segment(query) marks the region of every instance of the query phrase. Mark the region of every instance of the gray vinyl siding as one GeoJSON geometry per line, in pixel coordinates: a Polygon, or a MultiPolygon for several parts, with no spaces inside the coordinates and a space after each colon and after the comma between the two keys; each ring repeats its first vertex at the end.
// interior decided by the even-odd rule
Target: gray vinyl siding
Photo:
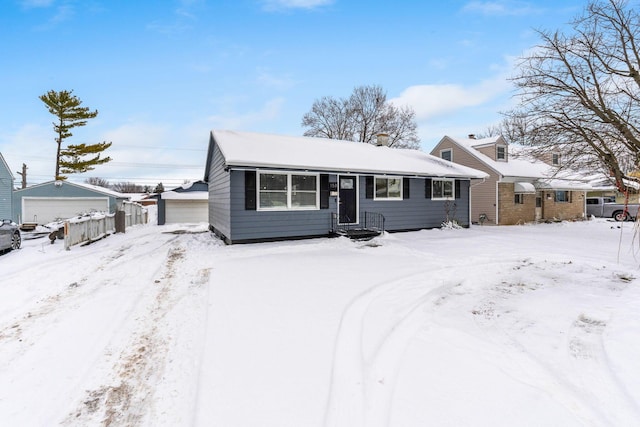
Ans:
{"type": "Polygon", "coordinates": [[[2,157],[0,155],[0,219],[13,219],[12,214],[12,201],[13,177],[2,157]]]}
{"type": "MultiPolygon", "coordinates": [[[[230,239],[231,233],[230,182],[231,172],[224,172],[224,159],[217,145],[214,143],[211,164],[209,172],[209,180],[208,184],[209,190],[209,224],[219,233],[230,239]]],[[[244,194],[244,189],[241,193],[244,194]]]]}
{"type": "MultiPolygon", "coordinates": [[[[410,179],[410,198],[401,200],[377,200],[365,198],[366,190],[366,176],[360,176],[360,213],[367,212],[381,213],[385,218],[385,229],[389,231],[412,230],[440,227],[447,217],[446,206],[446,201],[425,198],[425,178],[403,178],[410,179]]],[[[450,202],[450,219],[455,219],[461,226],[469,226],[469,211],[468,207],[469,195],[469,180],[460,180],[460,198],[450,202]]]]}
{"type": "MultiPolygon", "coordinates": [[[[264,211],[245,209],[245,173],[241,170],[231,170],[230,174],[231,204],[231,233],[224,233],[231,242],[251,240],[262,240],[319,236],[327,236],[331,228],[331,214],[337,210],[335,197],[330,197],[328,209],[308,210],[264,211]]],[[[332,173],[329,177],[330,182],[336,182],[336,175],[332,173]]]]}
{"type": "Polygon", "coordinates": [[[0,155],[0,220],[5,219],[13,219],[11,210],[12,202],[12,198],[11,193],[13,189],[13,176],[0,155]]]}

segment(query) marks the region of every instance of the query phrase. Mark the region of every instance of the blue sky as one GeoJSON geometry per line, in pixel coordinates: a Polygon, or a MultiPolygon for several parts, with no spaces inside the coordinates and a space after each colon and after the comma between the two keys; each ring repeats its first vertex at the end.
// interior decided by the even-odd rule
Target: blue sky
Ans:
{"type": "Polygon", "coordinates": [[[423,150],[428,151],[445,135],[458,136],[481,132],[500,120],[499,112],[510,108],[512,87],[508,80],[516,60],[539,41],[534,29],[560,30],[585,7],[586,1],[569,0],[557,1],[479,0],[370,2],[349,0],[138,0],[4,0],[0,17],[0,100],[0,150],[14,172],[26,162],[30,184],[52,180],[55,166],[55,144],[51,116],[38,97],[50,90],[73,90],[86,106],[99,111],[98,117],[74,132],[68,143],[113,141],[108,153],[114,161],[86,174],[70,176],[76,182],[92,177],[154,185],[161,181],[168,187],[203,177],[209,130],[215,128],[295,135],[302,135],[301,118],[321,96],[346,97],[359,85],[381,85],[395,104],[411,106],[415,110],[423,150]]]}

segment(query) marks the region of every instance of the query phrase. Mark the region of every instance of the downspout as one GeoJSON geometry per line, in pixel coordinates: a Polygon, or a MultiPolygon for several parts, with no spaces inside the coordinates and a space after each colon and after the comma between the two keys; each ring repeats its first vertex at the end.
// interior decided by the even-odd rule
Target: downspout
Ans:
{"type": "Polygon", "coordinates": [[[496,180],[495,196],[496,200],[495,201],[495,225],[499,225],[499,184],[500,180],[496,180]]]}

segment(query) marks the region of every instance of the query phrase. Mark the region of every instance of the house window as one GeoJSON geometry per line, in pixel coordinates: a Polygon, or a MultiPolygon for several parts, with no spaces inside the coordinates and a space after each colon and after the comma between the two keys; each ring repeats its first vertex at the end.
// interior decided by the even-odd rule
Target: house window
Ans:
{"type": "Polygon", "coordinates": [[[514,203],[517,204],[524,204],[524,194],[520,193],[516,193],[515,196],[514,203]]]}
{"type": "Polygon", "coordinates": [[[375,195],[374,199],[379,200],[402,200],[402,178],[375,177],[375,195]]]}
{"type": "Polygon", "coordinates": [[[448,161],[452,161],[452,151],[451,149],[447,149],[445,150],[441,150],[440,153],[441,158],[448,161]]]}
{"type": "Polygon", "coordinates": [[[498,145],[497,147],[496,145],[496,160],[501,161],[506,161],[506,146],[502,145],[498,145]]]}
{"type": "Polygon", "coordinates": [[[288,209],[288,175],[272,173],[266,174],[261,173],[259,180],[259,197],[260,201],[259,206],[262,209],[288,209]]]}
{"type": "Polygon", "coordinates": [[[570,192],[568,191],[556,191],[555,194],[555,201],[559,203],[569,203],[571,202],[570,197],[570,192]]]}
{"type": "Polygon", "coordinates": [[[319,182],[318,175],[312,174],[277,173],[264,173],[259,173],[258,188],[258,197],[259,201],[258,205],[260,210],[318,209],[319,203],[319,190],[318,186],[319,182]]]}
{"type": "Polygon", "coordinates": [[[432,200],[447,200],[454,199],[455,193],[455,179],[432,179],[432,200]]]}
{"type": "Polygon", "coordinates": [[[561,159],[561,157],[559,153],[553,153],[552,156],[552,164],[555,165],[560,165],[561,159]]]}
{"type": "Polygon", "coordinates": [[[318,181],[317,176],[313,175],[290,175],[291,185],[291,208],[317,208],[317,199],[318,189],[317,185],[318,181]]]}

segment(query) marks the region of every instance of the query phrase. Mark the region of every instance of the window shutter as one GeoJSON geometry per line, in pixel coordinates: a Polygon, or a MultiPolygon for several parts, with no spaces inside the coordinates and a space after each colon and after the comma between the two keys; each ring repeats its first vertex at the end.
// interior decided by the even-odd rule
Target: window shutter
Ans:
{"type": "Polygon", "coordinates": [[[245,171],[245,210],[256,210],[256,171],[245,171]]]}
{"type": "Polygon", "coordinates": [[[329,174],[320,174],[320,209],[328,209],[329,207],[330,186],[329,185],[329,174]]]}
{"type": "Polygon", "coordinates": [[[457,180],[456,178],[455,183],[455,199],[459,199],[461,196],[461,180],[457,180]]]}
{"type": "Polygon", "coordinates": [[[403,199],[409,199],[410,197],[410,178],[403,177],[402,179],[403,181],[403,199]]]}
{"type": "Polygon", "coordinates": [[[366,176],[365,182],[366,184],[366,198],[369,199],[373,199],[374,195],[374,177],[372,176],[366,176]]]}
{"type": "Polygon", "coordinates": [[[425,179],[425,198],[430,199],[431,199],[432,195],[431,190],[432,192],[432,179],[428,178],[429,179],[425,179]]]}

